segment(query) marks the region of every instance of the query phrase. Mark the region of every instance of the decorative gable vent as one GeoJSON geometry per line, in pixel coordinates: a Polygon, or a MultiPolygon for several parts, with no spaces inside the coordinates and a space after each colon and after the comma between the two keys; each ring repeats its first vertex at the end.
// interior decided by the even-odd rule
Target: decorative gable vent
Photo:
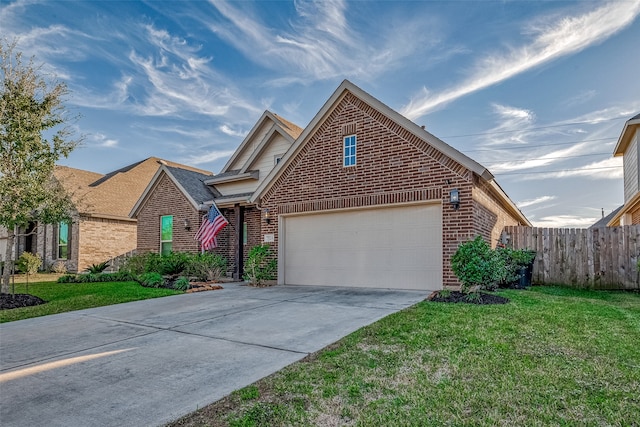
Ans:
{"type": "Polygon", "coordinates": [[[342,125],[342,135],[349,135],[356,134],[357,132],[357,122],[352,122],[354,123],[350,123],[342,125]]]}

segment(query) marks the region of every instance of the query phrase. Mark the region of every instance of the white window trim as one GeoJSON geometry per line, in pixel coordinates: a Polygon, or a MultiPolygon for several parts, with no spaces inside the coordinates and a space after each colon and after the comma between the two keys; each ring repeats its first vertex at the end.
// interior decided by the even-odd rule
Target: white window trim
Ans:
{"type": "Polygon", "coordinates": [[[351,167],[357,165],[357,136],[354,134],[348,135],[343,137],[342,151],[343,163],[343,167],[351,167]],[[352,156],[351,154],[347,156],[345,152],[347,140],[351,139],[352,137],[353,139],[354,154],[352,156]],[[353,163],[347,164],[347,159],[353,160],[353,163]]]}

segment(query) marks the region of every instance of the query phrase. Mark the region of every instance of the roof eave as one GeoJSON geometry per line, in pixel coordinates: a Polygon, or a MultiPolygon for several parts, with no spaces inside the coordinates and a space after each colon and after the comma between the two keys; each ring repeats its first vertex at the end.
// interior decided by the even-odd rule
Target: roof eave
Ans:
{"type": "Polygon", "coordinates": [[[623,215],[630,210],[634,209],[640,202],[640,192],[638,192],[628,201],[627,201],[619,211],[607,224],[608,227],[614,226],[619,223],[623,215]]]}
{"type": "Polygon", "coordinates": [[[259,171],[247,171],[249,172],[240,173],[236,175],[224,176],[221,177],[215,176],[210,179],[204,181],[204,184],[209,185],[213,185],[217,184],[234,182],[248,179],[252,179],[256,180],[259,179],[259,171]]]}
{"type": "Polygon", "coordinates": [[[635,130],[640,126],[640,119],[633,118],[626,122],[620,135],[613,153],[614,157],[618,157],[623,155],[627,148],[630,142],[635,130]]]}
{"type": "Polygon", "coordinates": [[[516,216],[520,222],[527,226],[531,227],[532,224],[526,217],[512,200],[508,196],[496,181],[494,178],[487,182],[498,195],[511,213],[516,216]]]}

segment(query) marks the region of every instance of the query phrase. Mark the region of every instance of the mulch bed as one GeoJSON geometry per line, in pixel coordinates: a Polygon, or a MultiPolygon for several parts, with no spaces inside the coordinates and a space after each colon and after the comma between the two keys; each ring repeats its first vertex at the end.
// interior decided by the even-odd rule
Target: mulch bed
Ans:
{"type": "Polygon", "coordinates": [[[16,295],[1,293],[0,296],[0,310],[12,309],[17,308],[33,306],[43,304],[47,302],[38,297],[27,294],[14,294],[16,295]]]}
{"type": "Polygon", "coordinates": [[[463,303],[483,305],[496,304],[505,304],[509,302],[509,299],[501,296],[480,292],[479,294],[480,298],[469,298],[469,295],[458,291],[450,291],[448,296],[441,296],[439,292],[435,292],[427,299],[434,302],[457,303],[463,303]]]}

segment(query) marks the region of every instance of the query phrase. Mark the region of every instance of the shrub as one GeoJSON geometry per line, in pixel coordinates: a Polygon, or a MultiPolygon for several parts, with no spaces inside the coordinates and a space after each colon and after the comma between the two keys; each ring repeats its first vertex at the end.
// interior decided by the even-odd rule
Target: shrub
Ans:
{"type": "Polygon", "coordinates": [[[495,251],[505,264],[499,282],[500,286],[508,287],[520,279],[521,274],[521,269],[528,267],[532,263],[536,256],[536,251],[525,249],[516,250],[509,248],[497,248],[495,251]]]}
{"type": "Polygon", "coordinates": [[[134,277],[127,272],[116,272],[114,273],[90,274],[70,274],[64,275],[58,278],[57,283],[80,283],[103,282],[118,282],[133,281],[134,277]]]}
{"type": "Polygon", "coordinates": [[[227,260],[223,256],[209,253],[203,253],[201,254],[191,255],[184,273],[189,276],[194,277],[198,280],[205,281],[217,281],[226,272],[227,264],[227,260]]]}
{"type": "Polygon", "coordinates": [[[66,264],[64,261],[56,261],[51,267],[51,272],[59,274],[63,274],[67,273],[67,269],[66,264]]]}
{"type": "Polygon", "coordinates": [[[126,258],[119,270],[119,271],[128,273],[134,275],[138,275],[146,272],[147,264],[150,253],[144,253],[142,254],[136,254],[126,258]]]}
{"type": "Polygon", "coordinates": [[[182,273],[187,267],[189,263],[190,259],[190,254],[182,252],[172,252],[166,255],[161,255],[158,261],[158,265],[157,270],[149,270],[152,271],[156,271],[164,275],[173,275],[182,273]]]}
{"type": "Polygon", "coordinates": [[[185,291],[189,289],[190,285],[189,280],[187,277],[181,276],[173,283],[173,288],[177,290],[185,291]]]}
{"type": "Polygon", "coordinates": [[[147,272],[149,273],[144,273],[139,276],[137,280],[141,285],[145,287],[158,288],[162,287],[164,284],[164,279],[162,275],[156,272],[147,272]]]}
{"type": "Polygon", "coordinates": [[[61,276],[57,279],[57,283],[77,283],[76,276],[75,274],[67,274],[62,276],[61,276]]]}
{"type": "Polygon", "coordinates": [[[489,245],[481,236],[477,236],[474,240],[461,244],[451,259],[451,265],[454,272],[461,282],[461,290],[465,293],[476,292],[481,289],[494,289],[500,281],[505,276],[505,261],[497,252],[492,250],[489,245]]]}
{"type": "Polygon", "coordinates": [[[500,286],[507,287],[514,282],[518,280],[519,276],[518,267],[514,260],[514,249],[503,247],[505,248],[497,248],[495,251],[497,255],[501,258],[504,264],[504,267],[501,271],[500,277],[498,281],[500,286]]]}
{"type": "Polygon", "coordinates": [[[24,252],[18,259],[17,266],[20,271],[29,275],[37,273],[39,269],[42,265],[42,260],[39,255],[28,252],[24,252]]]}
{"type": "Polygon", "coordinates": [[[109,263],[110,262],[106,261],[98,264],[93,264],[86,269],[84,270],[92,274],[97,274],[101,273],[109,267],[109,263]]]}
{"type": "Polygon", "coordinates": [[[275,278],[275,274],[277,270],[277,261],[273,257],[269,245],[264,244],[253,247],[249,252],[245,267],[243,278],[251,284],[257,286],[261,286],[265,280],[271,280],[275,278]]]}

